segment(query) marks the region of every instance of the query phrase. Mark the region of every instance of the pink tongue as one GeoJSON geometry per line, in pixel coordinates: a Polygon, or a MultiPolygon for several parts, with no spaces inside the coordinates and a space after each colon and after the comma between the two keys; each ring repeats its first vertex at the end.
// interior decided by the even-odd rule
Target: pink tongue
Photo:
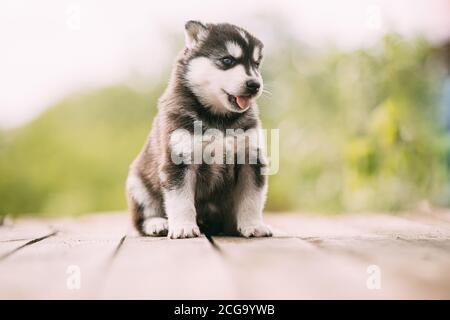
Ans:
{"type": "Polygon", "coordinates": [[[249,97],[241,96],[237,96],[236,99],[236,101],[240,108],[243,109],[247,108],[250,102],[250,98],[249,97]]]}

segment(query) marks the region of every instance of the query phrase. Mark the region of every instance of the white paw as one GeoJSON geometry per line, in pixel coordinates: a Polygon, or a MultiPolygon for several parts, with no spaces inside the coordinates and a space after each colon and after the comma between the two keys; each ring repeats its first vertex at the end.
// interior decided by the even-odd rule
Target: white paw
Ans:
{"type": "Polygon", "coordinates": [[[170,226],[169,229],[168,237],[171,239],[191,238],[200,236],[200,231],[198,226],[194,224],[186,224],[184,225],[180,225],[170,226]]]}
{"type": "Polygon", "coordinates": [[[168,231],[168,223],[166,218],[158,217],[153,217],[151,218],[147,218],[144,222],[143,226],[143,230],[146,235],[153,236],[163,236],[167,235],[168,231]]]}
{"type": "Polygon", "coordinates": [[[241,235],[248,238],[249,237],[270,237],[272,236],[272,232],[270,228],[270,227],[262,223],[258,223],[254,224],[245,225],[238,227],[238,230],[241,235]]]}

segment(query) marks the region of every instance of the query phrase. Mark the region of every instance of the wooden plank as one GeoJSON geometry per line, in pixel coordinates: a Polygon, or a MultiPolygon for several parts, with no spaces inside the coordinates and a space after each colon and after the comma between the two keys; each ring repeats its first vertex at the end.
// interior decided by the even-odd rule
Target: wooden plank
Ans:
{"type": "Polygon", "coordinates": [[[435,299],[450,298],[450,276],[447,270],[450,270],[450,234],[448,229],[444,226],[413,221],[399,216],[389,216],[381,214],[376,215],[361,215],[345,216],[339,219],[340,223],[344,223],[350,227],[360,230],[360,236],[356,238],[352,237],[323,238],[314,243],[329,254],[351,257],[364,262],[368,265],[378,265],[382,274],[382,292],[395,298],[420,299],[435,299]]]}
{"type": "Polygon", "coordinates": [[[32,244],[36,241],[39,241],[55,232],[46,222],[32,219],[16,221],[8,219],[8,222],[6,222],[0,226],[0,261],[4,259],[25,247],[32,244]]]}
{"type": "Polygon", "coordinates": [[[286,298],[290,299],[313,298],[365,298],[369,299],[388,298],[450,298],[450,256],[450,232],[447,225],[409,217],[378,214],[322,216],[291,214],[266,215],[266,220],[275,230],[275,238],[251,239],[228,237],[213,237],[214,246],[204,237],[182,240],[169,240],[162,238],[137,237],[131,227],[128,215],[122,213],[86,217],[44,220],[28,219],[21,220],[5,234],[0,229],[0,254],[19,248],[0,262],[0,298],[131,298],[170,299],[286,298]],[[366,283],[369,276],[366,269],[372,264],[381,267],[381,290],[368,290],[366,283]],[[71,291],[67,286],[69,266],[78,266],[81,273],[81,289],[71,291]],[[48,230],[58,230],[58,234],[24,245],[47,234],[48,230]]]}
{"type": "Polygon", "coordinates": [[[426,212],[414,213],[402,215],[402,219],[403,218],[432,226],[434,226],[448,230],[450,230],[450,211],[428,211],[426,212]]]}
{"type": "MultiPolygon", "coordinates": [[[[406,299],[450,299],[450,276],[447,272],[450,268],[450,260],[448,254],[443,250],[438,249],[409,241],[386,239],[356,239],[326,239],[316,244],[330,256],[346,256],[367,266],[376,265],[381,271],[382,288],[380,292],[387,298],[406,299]]],[[[450,244],[446,242],[444,246],[450,249],[450,244]]]]}
{"type": "Polygon", "coordinates": [[[274,230],[274,234],[279,237],[298,237],[303,238],[326,237],[353,236],[357,236],[361,235],[361,231],[357,228],[355,228],[340,222],[339,216],[326,216],[314,214],[276,213],[278,214],[265,214],[264,216],[265,222],[271,226],[274,230]]]}
{"type": "Polygon", "coordinates": [[[59,299],[96,298],[100,290],[105,273],[108,269],[111,257],[124,234],[129,226],[123,216],[118,219],[112,216],[107,218],[103,217],[83,218],[79,220],[66,219],[55,221],[55,226],[62,229],[57,235],[23,248],[4,260],[0,262],[0,298],[59,299]],[[67,284],[79,269],[81,287],[77,289],[67,284]],[[103,221],[103,225],[99,222],[103,221]]]}
{"type": "Polygon", "coordinates": [[[448,277],[444,271],[449,269],[447,255],[447,245],[445,232],[440,229],[394,217],[373,215],[322,217],[282,215],[267,217],[267,221],[283,232],[275,232],[283,238],[246,240],[242,239],[219,238],[215,240],[230,259],[229,264],[234,271],[241,298],[264,298],[269,291],[270,297],[283,298],[435,298],[448,297],[450,291],[448,277]],[[372,265],[378,265],[382,272],[382,286],[380,290],[371,290],[366,285],[369,275],[366,270],[372,265]],[[419,246],[413,241],[422,241],[419,246]]]}
{"type": "Polygon", "coordinates": [[[340,224],[344,224],[359,231],[361,235],[376,235],[387,236],[392,238],[401,237],[407,239],[450,239],[450,230],[447,226],[442,224],[436,225],[413,220],[400,216],[381,214],[357,214],[353,215],[345,215],[338,218],[340,224]]]}
{"type": "Polygon", "coordinates": [[[55,231],[45,222],[47,221],[32,219],[26,219],[28,220],[12,221],[12,222],[2,226],[0,226],[0,243],[19,241],[28,241],[42,236],[55,231]]]}
{"type": "Polygon", "coordinates": [[[328,255],[314,246],[303,240],[295,238],[280,238],[248,240],[244,239],[218,238],[216,240],[226,256],[225,262],[232,271],[234,282],[238,290],[238,299],[324,299],[379,298],[385,297],[380,292],[368,290],[366,286],[367,277],[366,264],[353,260],[341,255],[328,255]]]}
{"type": "Polygon", "coordinates": [[[205,237],[179,240],[169,240],[165,238],[143,237],[131,237],[126,239],[120,251],[112,264],[104,287],[101,294],[101,298],[140,299],[227,299],[236,297],[231,276],[223,262],[219,252],[213,248],[205,237]]]}
{"type": "Polygon", "coordinates": [[[0,261],[4,260],[23,249],[34,244],[47,239],[51,237],[56,235],[58,233],[55,231],[51,233],[31,240],[6,241],[6,247],[8,247],[8,243],[9,244],[11,248],[7,251],[4,252],[0,254],[0,261]]]}

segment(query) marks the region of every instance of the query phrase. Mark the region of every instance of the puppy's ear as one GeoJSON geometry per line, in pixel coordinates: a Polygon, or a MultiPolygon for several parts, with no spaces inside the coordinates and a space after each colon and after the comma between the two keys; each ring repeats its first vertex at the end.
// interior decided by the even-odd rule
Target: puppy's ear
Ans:
{"type": "Polygon", "coordinates": [[[207,37],[208,29],[205,25],[198,21],[194,21],[192,20],[185,23],[185,43],[187,48],[190,49],[194,48],[197,45],[203,40],[207,37]]]}

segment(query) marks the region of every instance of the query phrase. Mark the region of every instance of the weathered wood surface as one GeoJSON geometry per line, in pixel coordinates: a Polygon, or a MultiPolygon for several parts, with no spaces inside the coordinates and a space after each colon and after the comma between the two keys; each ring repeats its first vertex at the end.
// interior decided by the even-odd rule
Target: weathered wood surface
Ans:
{"type": "Polygon", "coordinates": [[[64,299],[94,298],[179,299],[265,299],[274,298],[301,299],[310,298],[413,299],[417,298],[434,299],[450,298],[450,212],[434,212],[394,216],[382,214],[323,216],[300,214],[268,214],[265,219],[275,230],[274,238],[250,239],[226,237],[214,237],[211,242],[204,236],[196,239],[174,240],[136,236],[125,213],[93,215],[75,219],[21,219],[0,226],[0,299],[22,298],[33,299],[55,298],[64,299]],[[371,264],[379,267],[381,289],[368,289],[367,282],[371,275],[366,271],[371,264]],[[80,289],[73,288],[66,283],[74,275],[70,266],[76,266],[80,272],[80,289]]]}

